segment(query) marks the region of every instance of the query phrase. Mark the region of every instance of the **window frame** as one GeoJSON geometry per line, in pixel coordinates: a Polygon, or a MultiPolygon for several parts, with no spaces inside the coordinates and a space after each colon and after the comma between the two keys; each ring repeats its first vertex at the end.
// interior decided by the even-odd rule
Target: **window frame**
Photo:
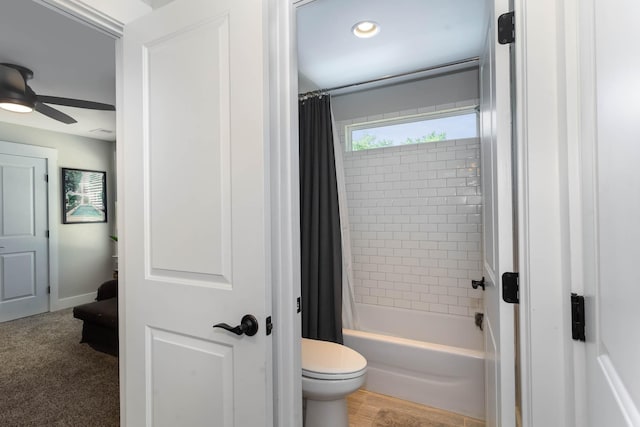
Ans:
{"type": "MultiPolygon", "coordinates": [[[[345,125],[344,129],[345,141],[345,152],[355,152],[352,148],[352,133],[355,131],[377,127],[386,126],[423,121],[431,120],[468,114],[472,113],[476,115],[476,137],[479,136],[479,105],[469,105],[471,106],[458,107],[450,109],[429,112],[381,119],[355,123],[345,125]]],[[[357,151],[366,151],[377,148],[384,148],[399,147],[400,145],[385,147],[377,147],[357,151]]],[[[443,142],[441,141],[430,141],[433,142],[443,142]]],[[[445,141],[449,141],[452,139],[446,139],[445,141]]],[[[421,142],[420,144],[429,142],[421,142]]]]}

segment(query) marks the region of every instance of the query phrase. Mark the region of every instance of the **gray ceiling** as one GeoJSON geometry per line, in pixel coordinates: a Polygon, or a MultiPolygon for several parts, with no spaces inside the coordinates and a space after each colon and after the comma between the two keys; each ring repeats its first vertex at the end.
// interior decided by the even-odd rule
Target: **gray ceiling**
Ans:
{"type": "Polygon", "coordinates": [[[484,0],[316,0],[297,8],[298,60],[301,89],[306,84],[320,88],[327,88],[440,65],[478,56],[481,51],[485,18],[484,0]],[[360,39],[352,34],[351,29],[354,24],[363,20],[371,20],[380,24],[381,30],[374,38],[360,39]]]}
{"type": "MultiPolygon", "coordinates": [[[[35,77],[28,83],[37,94],[83,99],[115,105],[115,42],[112,38],[30,0],[1,0],[0,13],[0,62],[17,64],[32,69],[35,77]]],[[[25,114],[13,113],[0,110],[0,121],[108,140],[115,140],[115,112],[97,111],[51,105],[76,119],[78,123],[68,125],[57,122],[36,112],[25,114]],[[91,132],[96,129],[109,130],[113,133],[91,132]]]]}

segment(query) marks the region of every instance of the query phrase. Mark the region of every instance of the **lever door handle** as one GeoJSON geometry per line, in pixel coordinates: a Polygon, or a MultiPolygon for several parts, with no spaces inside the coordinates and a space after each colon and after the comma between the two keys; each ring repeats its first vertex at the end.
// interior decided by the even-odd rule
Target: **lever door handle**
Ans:
{"type": "Polygon", "coordinates": [[[252,336],[256,334],[258,330],[258,322],[256,318],[250,314],[246,314],[242,319],[240,324],[234,327],[231,326],[226,323],[219,323],[213,326],[213,328],[221,328],[233,333],[237,335],[243,335],[252,336]]]}

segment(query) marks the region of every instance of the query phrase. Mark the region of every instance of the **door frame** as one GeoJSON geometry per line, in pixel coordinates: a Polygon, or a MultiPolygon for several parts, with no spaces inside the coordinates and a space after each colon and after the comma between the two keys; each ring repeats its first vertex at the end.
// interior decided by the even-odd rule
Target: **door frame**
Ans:
{"type": "Polygon", "coordinates": [[[520,283],[520,337],[522,400],[522,426],[553,425],[576,426],[579,419],[576,408],[581,406],[581,398],[574,386],[583,380],[574,374],[574,360],[584,349],[575,345],[571,337],[570,294],[579,278],[580,246],[575,233],[579,226],[571,222],[581,216],[577,206],[581,187],[576,177],[579,169],[579,155],[576,148],[579,125],[574,108],[579,104],[574,75],[578,51],[575,29],[577,3],[573,0],[541,0],[534,2],[515,0],[516,50],[516,121],[518,152],[518,216],[520,283]]]}
{"type": "Polygon", "coordinates": [[[0,152],[13,155],[46,159],[48,179],[47,190],[47,221],[49,233],[48,246],[48,269],[47,276],[50,289],[48,307],[48,311],[54,311],[67,307],[61,307],[59,303],[59,283],[58,279],[59,275],[58,234],[58,225],[60,222],[60,214],[61,210],[59,192],[59,180],[57,164],[57,150],[53,148],[39,146],[5,141],[0,141],[0,152]]]}
{"type": "MultiPolygon", "coordinates": [[[[565,425],[575,425],[575,402],[573,364],[574,351],[570,331],[569,306],[572,252],[569,221],[573,206],[568,200],[569,188],[575,189],[575,183],[568,168],[574,165],[573,152],[567,141],[574,125],[570,109],[567,114],[567,101],[575,101],[567,78],[577,49],[571,42],[571,26],[564,28],[573,18],[571,8],[576,3],[557,0],[542,0],[535,2],[515,0],[516,34],[516,76],[519,209],[520,321],[523,426],[552,425],[562,419],[565,425]]],[[[271,36],[269,43],[269,81],[272,95],[269,101],[271,146],[273,177],[270,185],[273,210],[271,261],[273,270],[274,362],[275,425],[301,425],[300,347],[300,318],[295,309],[295,301],[299,294],[299,234],[296,114],[297,90],[297,67],[295,53],[295,7],[310,0],[267,0],[266,5],[271,36]]],[[[116,0],[106,3],[99,0],[36,0],[119,39],[125,24],[151,11],[151,6],[140,0],[116,0]]],[[[121,79],[117,78],[117,110],[121,111],[121,79]]],[[[121,52],[118,46],[116,54],[118,75],[121,52]]],[[[124,143],[119,130],[117,147],[124,143]]]]}

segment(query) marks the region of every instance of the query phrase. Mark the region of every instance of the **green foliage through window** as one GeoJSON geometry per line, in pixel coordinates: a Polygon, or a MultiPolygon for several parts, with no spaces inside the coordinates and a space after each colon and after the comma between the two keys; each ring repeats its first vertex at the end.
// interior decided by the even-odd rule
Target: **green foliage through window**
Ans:
{"type": "Polygon", "coordinates": [[[352,151],[358,151],[376,148],[404,145],[415,144],[429,142],[442,141],[446,140],[446,132],[439,132],[434,131],[429,134],[418,138],[414,138],[408,137],[403,141],[397,143],[392,140],[386,139],[378,140],[376,136],[366,133],[361,137],[352,141],[352,151]]]}
{"type": "Polygon", "coordinates": [[[470,108],[462,110],[439,113],[429,113],[422,115],[400,117],[356,124],[346,126],[345,133],[349,139],[351,151],[359,151],[371,149],[433,142],[478,137],[477,113],[474,109],[470,108]]]}

